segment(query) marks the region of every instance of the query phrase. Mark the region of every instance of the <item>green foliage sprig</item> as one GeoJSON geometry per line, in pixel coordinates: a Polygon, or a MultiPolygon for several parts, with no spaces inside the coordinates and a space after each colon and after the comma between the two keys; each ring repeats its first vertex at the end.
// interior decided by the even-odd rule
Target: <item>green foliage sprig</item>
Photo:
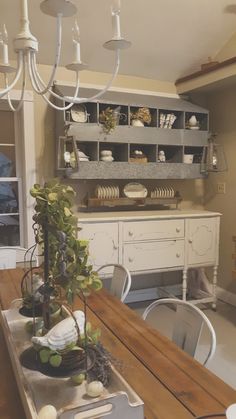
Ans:
{"type": "Polygon", "coordinates": [[[88,241],[77,239],[78,230],[77,223],[77,219],[73,214],[71,209],[74,201],[75,193],[72,187],[66,185],[60,184],[57,179],[53,179],[42,186],[35,184],[29,192],[36,200],[35,213],[33,217],[36,243],[42,247],[44,253],[44,246],[45,232],[48,231],[49,251],[49,280],[51,286],[64,290],[68,303],[72,304],[75,296],[81,294],[86,295],[90,294],[91,290],[98,290],[102,288],[102,282],[93,268],[88,262],[88,258],[89,254],[88,249],[88,241]],[[63,250],[60,248],[64,246],[63,250]]]}
{"type": "Polygon", "coordinates": [[[107,107],[106,109],[102,111],[99,115],[99,120],[103,125],[103,130],[106,134],[110,134],[115,129],[117,122],[117,112],[115,112],[113,108],[107,107]]]}

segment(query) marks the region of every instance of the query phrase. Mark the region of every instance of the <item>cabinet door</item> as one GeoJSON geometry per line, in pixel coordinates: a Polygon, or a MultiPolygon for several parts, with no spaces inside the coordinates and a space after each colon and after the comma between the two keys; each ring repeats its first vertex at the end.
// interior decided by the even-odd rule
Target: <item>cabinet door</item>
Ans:
{"type": "Polygon", "coordinates": [[[82,229],[79,233],[79,238],[89,240],[89,245],[90,261],[93,265],[94,269],[96,269],[105,264],[112,263],[118,263],[119,259],[118,234],[118,223],[114,222],[88,223],[86,222],[79,225],[82,229]]]}
{"type": "Polygon", "coordinates": [[[187,265],[213,264],[217,263],[218,253],[218,233],[219,225],[217,216],[212,218],[208,218],[190,219],[186,220],[186,227],[187,232],[186,239],[186,245],[187,265]]]}

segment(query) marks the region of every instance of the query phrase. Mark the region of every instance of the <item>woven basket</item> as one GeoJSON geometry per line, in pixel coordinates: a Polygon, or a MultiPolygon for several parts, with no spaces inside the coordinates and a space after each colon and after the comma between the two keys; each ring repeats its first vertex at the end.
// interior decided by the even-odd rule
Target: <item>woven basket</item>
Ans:
{"type": "Polygon", "coordinates": [[[147,157],[137,158],[131,158],[133,157],[129,158],[129,162],[134,163],[147,163],[148,161],[147,157]]]}

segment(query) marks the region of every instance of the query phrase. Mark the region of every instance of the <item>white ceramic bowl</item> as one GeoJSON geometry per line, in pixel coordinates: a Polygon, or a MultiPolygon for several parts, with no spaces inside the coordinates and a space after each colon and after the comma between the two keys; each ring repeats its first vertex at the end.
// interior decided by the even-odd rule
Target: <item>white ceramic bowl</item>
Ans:
{"type": "Polygon", "coordinates": [[[193,159],[194,155],[192,154],[184,154],[183,159],[183,163],[190,164],[194,163],[193,162],[193,159]]]}
{"type": "Polygon", "coordinates": [[[115,159],[113,157],[109,155],[110,156],[104,156],[100,158],[101,161],[106,162],[111,162],[115,159]]]}

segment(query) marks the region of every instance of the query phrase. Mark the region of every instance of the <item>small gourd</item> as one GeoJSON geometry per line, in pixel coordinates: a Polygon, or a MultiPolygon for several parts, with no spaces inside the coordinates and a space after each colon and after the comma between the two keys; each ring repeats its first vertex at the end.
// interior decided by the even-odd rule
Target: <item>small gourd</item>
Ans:
{"type": "Polygon", "coordinates": [[[56,408],[52,405],[44,405],[40,410],[38,414],[38,419],[57,419],[57,412],[56,408]]]}
{"type": "Polygon", "coordinates": [[[102,383],[103,382],[97,381],[93,381],[89,383],[88,383],[86,387],[86,392],[88,396],[93,397],[97,397],[101,395],[103,393],[104,387],[102,383]]]}

